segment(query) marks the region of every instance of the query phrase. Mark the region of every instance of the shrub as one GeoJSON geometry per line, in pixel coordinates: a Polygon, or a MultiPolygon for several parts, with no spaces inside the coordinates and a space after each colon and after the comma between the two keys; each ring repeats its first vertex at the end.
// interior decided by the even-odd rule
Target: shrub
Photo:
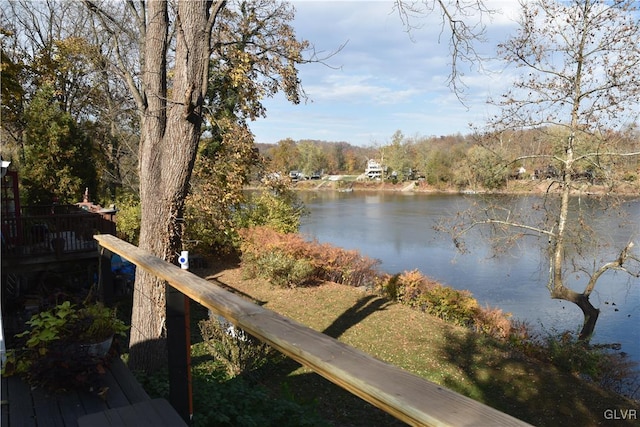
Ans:
{"type": "Polygon", "coordinates": [[[478,304],[469,291],[462,291],[443,286],[435,286],[420,295],[417,299],[417,303],[422,310],[450,322],[464,326],[473,326],[478,310],[478,304]]]}
{"type": "Polygon", "coordinates": [[[505,313],[500,309],[487,306],[484,308],[479,308],[475,316],[474,321],[475,327],[477,331],[502,339],[510,337],[513,333],[517,333],[514,328],[510,319],[511,315],[510,313],[505,313]]]}
{"type": "Polygon", "coordinates": [[[135,245],[137,245],[139,239],[141,218],[141,207],[140,202],[137,197],[132,194],[128,193],[118,198],[116,202],[118,209],[118,213],[116,216],[117,237],[135,245]]]}
{"type": "Polygon", "coordinates": [[[561,370],[581,377],[597,384],[602,388],[633,398],[640,387],[638,376],[638,363],[628,359],[624,353],[611,352],[609,348],[615,349],[615,345],[594,345],[578,340],[576,334],[569,331],[560,332],[532,333],[530,327],[525,324],[513,324],[508,340],[509,344],[523,354],[527,356],[555,366],[561,370]]]}
{"type": "Polygon", "coordinates": [[[382,293],[391,299],[421,310],[445,320],[456,324],[473,328],[477,331],[499,338],[506,338],[511,334],[512,328],[508,313],[504,314],[501,310],[488,307],[482,309],[469,291],[459,290],[444,286],[424,276],[417,269],[392,276],[386,276],[380,280],[378,286],[382,293]]]}
{"type": "Polygon", "coordinates": [[[231,378],[247,373],[256,369],[266,362],[270,351],[270,347],[241,330],[236,328],[228,322],[220,321],[217,317],[205,320],[200,320],[199,326],[205,347],[215,360],[222,364],[226,369],[228,377],[231,378]]]}
{"type": "Polygon", "coordinates": [[[363,256],[357,250],[347,250],[328,244],[319,244],[316,242],[307,242],[306,247],[306,252],[308,256],[315,260],[318,271],[318,279],[357,287],[362,286],[371,286],[375,283],[378,273],[376,268],[379,263],[379,261],[363,256]]]}
{"type": "Polygon", "coordinates": [[[276,190],[263,190],[260,194],[249,197],[243,208],[237,211],[234,220],[239,228],[245,228],[265,225],[282,233],[294,233],[298,231],[301,219],[307,212],[302,203],[297,196],[297,194],[290,189],[283,187],[276,190]]]}
{"type": "Polygon", "coordinates": [[[279,250],[271,252],[265,253],[251,262],[247,258],[243,258],[243,261],[252,266],[245,272],[247,278],[255,277],[259,277],[267,279],[275,285],[282,287],[296,287],[304,284],[308,282],[313,278],[315,269],[309,260],[302,258],[298,259],[279,250]]]}
{"type": "Polygon", "coordinates": [[[331,281],[352,286],[369,286],[375,282],[378,276],[376,268],[379,262],[362,256],[356,251],[345,250],[330,245],[307,241],[297,234],[287,234],[278,232],[268,227],[261,226],[241,230],[240,234],[242,238],[241,248],[243,271],[246,277],[263,277],[280,286],[296,286],[316,280],[321,281],[331,281]]]}

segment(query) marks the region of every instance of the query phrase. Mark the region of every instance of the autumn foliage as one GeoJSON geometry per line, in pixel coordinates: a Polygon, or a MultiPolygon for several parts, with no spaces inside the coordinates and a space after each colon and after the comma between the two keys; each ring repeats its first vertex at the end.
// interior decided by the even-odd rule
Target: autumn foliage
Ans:
{"type": "Polygon", "coordinates": [[[241,246],[243,270],[246,277],[263,277],[278,285],[293,287],[324,281],[329,281],[354,286],[372,286],[378,276],[377,266],[379,261],[363,256],[356,251],[343,249],[327,244],[321,244],[315,241],[306,241],[301,235],[288,233],[280,233],[268,227],[259,226],[241,230],[240,234],[242,241],[241,246]]]}
{"type": "Polygon", "coordinates": [[[505,338],[511,335],[513,331],[509,315],[504,313],[499,309],[488,307],[481,307],[478,302],[469,291],[456,289],[442,285],[425,276],[417,270],[413,270],[404,273],[384,277],[380,282],[380,291],[392,299],[453,323],[463,326],[500,338],[505,338]]]}
{"type": "Polygon", "coordinates": [[[268,227],[261,226],[240,230],[243,273],[246,278],[261,277],[278,286],[291,287],[316,284],[324,281],[328,281],[353,286],[363,286],[376,291],[395,301],[411,306],[447,321],[501,338],[508,337],[512,332],[511,322],[508,315],[498,309],[481,306],[468,290],[458,290],[444,286],[425,276],[417,270],[391,276],[377,271],[378,261],[361,255],[358,251],[339,248],[332,245],[305,240],[301,235],[280,233],[268,227]]]}

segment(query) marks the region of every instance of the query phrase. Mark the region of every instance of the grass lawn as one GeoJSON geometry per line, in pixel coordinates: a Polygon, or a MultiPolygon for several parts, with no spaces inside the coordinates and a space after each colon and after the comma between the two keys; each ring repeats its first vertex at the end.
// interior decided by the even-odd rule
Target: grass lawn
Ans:
{"type": "MultiPolygon", "coordinates": [[[[261,280],[243,280],[239,268],[228,268],[220,271],[213,270],[196,272],[205,277],[217,280],[268,308],[351,345],[376,357],[535,425],[543,426],[574,425],[636,425],[637,420],[607,420],[605,415],[634,409],[640,413],[640,405],[616,394],[604,391],[594,385],[545,364],[515,354],[501,343],[459,327],[453,326],[429,315],[399,304],[388,301],[361,289],[330,283],[315,287],[288,289],[277,288],[261,280]]],[[[299,401],[317,403],[318,412],[337,426],[383,426],[402,425],[391,417],[292,361],[288,360],[270,369],[267,375],[260,375],[260,381],[269,388],[278,391],[285,391],[299,401]]]]}

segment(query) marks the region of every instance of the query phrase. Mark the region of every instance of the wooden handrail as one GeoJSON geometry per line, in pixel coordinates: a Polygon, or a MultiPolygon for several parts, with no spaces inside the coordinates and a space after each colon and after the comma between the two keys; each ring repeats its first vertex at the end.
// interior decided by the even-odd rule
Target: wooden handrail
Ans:
{"type": "Polygon", "coordinates": [[[149,254],[137,247],[110,235],[96,235],[96,239],[102,247],[125,258],[137,266],[164,280],[188,297],[227,319],[238,327],[343,388],[408,424],[419,426],[524,426],[528,424],[511,416],[375,358],[346,344],[251,302],[189,272],[149,254]]]}

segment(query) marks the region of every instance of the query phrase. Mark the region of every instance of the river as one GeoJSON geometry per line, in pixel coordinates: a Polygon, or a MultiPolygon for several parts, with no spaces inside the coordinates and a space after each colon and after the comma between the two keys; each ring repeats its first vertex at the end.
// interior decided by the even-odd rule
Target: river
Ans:
{"type": "MultiPolygon", "coordinates": [[[[499,308],[542,331],[579,331],[582,321],[582,313],[574,304],[559,300],[552,300],[545,285],[548,277],[548,261],[533,239],[521,242],[506,255],[495,256],[488,242],[477,235],[471,237],[467,243],[470,253],[460,255],[447,235],[435,231],[434,227],[443,217],[450,217],[469,206],[477,196],[383,192],[357,192],[347,193],[319,191],[299,193],[311,214],[303,218],[301,232],[308,237],[348,249],[357,249],[363,254],[381,261],[380,270],[393,273],[418,269],[424,274],[452,287],[471,291],[480,304],[499,308]]],[[[640,363],[640,280],[620,272],[607,272],[600,280],[591,297],[592,303],[601,310],[592,343],[619,343],[630,358],[640,363]]],[[[598,231],[597,239],[613,254],[627,243],[631,237],[640,247],[640,199],[625,201],[623,208],[630,216],[623,221],[615,215],[597,211],[597,216],[593,223],[598,231]]],[[[530,205],[531,198],[505,198],[505,203],[530,205]]],[[[571,274],[569,280],[584,281],[584,275],[571,274]]],[[[574,289],[582,291],[584,285],[575,285],[574,289]]]]}

